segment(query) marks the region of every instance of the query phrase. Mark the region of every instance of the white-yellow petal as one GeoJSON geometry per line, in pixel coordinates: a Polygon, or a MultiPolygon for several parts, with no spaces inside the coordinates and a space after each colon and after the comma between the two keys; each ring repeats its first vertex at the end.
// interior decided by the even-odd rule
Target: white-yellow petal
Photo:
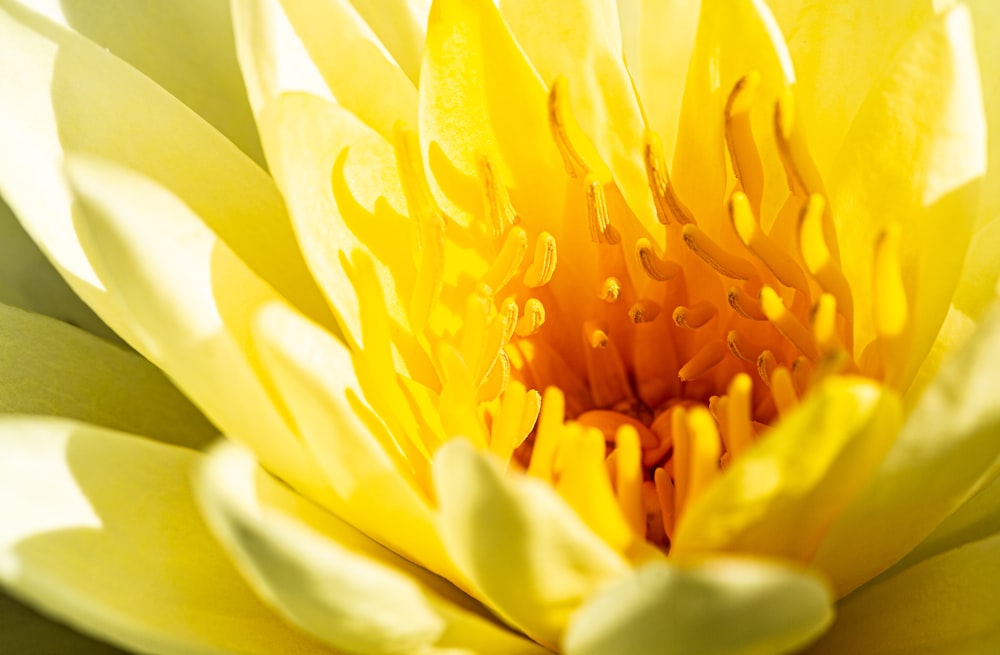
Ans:
{"type": "Polygon", "coordinates": [[[665,562],[648,563],[626,578],[611,583],[601,590],[576,613],[563,643],[567,655],[746,655],[766,655],[789,652],[811,641],[831,623],[833,617],[832,596],[823,580],[813,573],[766,560],[730,558],[712,558],[696,564],[681,567],[665,562]]]}
{"type": "Polygon", "coordinates": [[[62,419],[7,416],[0,418],[0,583],[18,597],[84,631],[130,649],[152,653],[242,653],[263,655],[276,652],[316,655],[329,651],[287,626],[257,599],[203,524],[189,486],[192,464],[202,456],[194,451],[62,419]]]}

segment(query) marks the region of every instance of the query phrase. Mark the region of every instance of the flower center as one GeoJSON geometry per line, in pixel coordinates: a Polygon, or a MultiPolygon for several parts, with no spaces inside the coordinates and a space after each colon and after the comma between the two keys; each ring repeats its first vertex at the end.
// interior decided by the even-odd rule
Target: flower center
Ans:
{"type": "MultiPolygon", "coordinates": [[[[685,509],[816,382],[840,371],[882,377],[907,329],[907,301],[900,270],[898,234],[889,229],[875,244],[872,274],[875,339],[855,358],[853,293],[839,265],[837,237],[822,185],[795,120],[791,94],[783,95],[775,105],[772,140],[757,139],[749,120],[760,78],[752,72],[733,87],[721,117],[732,175],[728,201],[716,217],[696,217],[672,186],[659,137],[647,134],[643,160],[662,235],[663,252],[629,208],[608,169],[570,112],[565,80],[558,80],[549,91],[549,125],[567,174],[565,217],[521,216],[491,159],[480,157],[479,175],[485,220],[462,226],[445,216],[433,199],[414,132],[397,127],[394,144],[403,190],[415,227],[414,260],[416,271],[408,312],[410,326],[435,369],[426,382],[441,426],[390,426],[402,453],[427,459],[443,438],[462,435],[553,486],[597,533],[624,551],[643,539],[666,548],[685,509]],[[766,178],[759,142],[777,150],[788,195],[766,230],[761,218],[766,178]]],[[[393,399],[379,386],[372,403],[383,417],[404,415],[418,424],[424,414],[403,408],[422,404],[411,384],[402,384],[402,395],[393,399]]],[[[365,323],[366,351],[372,329],[365,323]]]]}

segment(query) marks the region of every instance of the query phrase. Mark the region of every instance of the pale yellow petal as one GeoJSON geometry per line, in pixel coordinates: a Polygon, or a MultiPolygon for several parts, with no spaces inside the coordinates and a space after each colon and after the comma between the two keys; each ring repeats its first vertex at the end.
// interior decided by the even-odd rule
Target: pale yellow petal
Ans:
{"type": "Polygon", "coordinates": [[[933,12],[931,0],[882,0],[875,2],[860,0],[768,0],[788,42],[788,46],[797,74],[797,114],[807,131],[811,153],[821,173],[832,173],[837,154],[854,118],[872,87],[891,70],[896,52],[933,12]]]}
{"type": "Polygon", "coordinates": [[[294,435],[266,385],[262,382],[251,342],[251,320],[258,307],[281,297],[250,271],[178,198],[159,185],[130,171],[99,160],[71,158],[70,172],[78,197],[76,217],[82,245],[98,273],[138,349],[165,372],[225,434],[251,446],[273,471],[296,485],[317,493],[323,486],[321,474],[300,440],[294,435]]]}
{"type": "Polygon", "coordinates": [[[433,175],[432,190],[446,212],[466,225],[482,212],[483,194],[480,172],[483,156],[491,160],[501,183],[509,187],[511,198],[520,211],[549,220],[561,216],[566,173],[549,131],[546,86],[529,64],[490,0],[436,0],[432,5],[420,82],[419,135],[426,164],[433,175]]]}
{"type": "Polygon", "coordinates": [[[307,313],[328,324],[333,320],[300,255],[281,197],[265,172],[216,130],[157,85],[103,49],[9,0],[0,1],[0,97],[4,97],[0,118],[0,192],[45,253],[52,259],[74,289],[118,332],[121,323],[102,299],[102,289],[76,240],[72,220],[72,200],[63,175],[64,152],[73,151],[108,158],[158,181],[187,203],[246,263],[307,313]]]}
{"type": "Polygon", "coordinates": [[[567,655],[657,655],[765,655],[788,652],[809,642],[831,623],[833,615],[831,594],[822,580],[813,573],[765,560],[729,558],[714,558],[688,566],[675,566],[665,562],[654,562],[641,567],[628,577],[609,584],[588,601],[574,616],[564,642],[567,655]]]}
{"type": "Polygon", "coordinates": [[[508,632],[482,614],[476,603],[445,582],[390,551],[341,520],[302,499],[261,470],[248,452],[226,444],[212,453],[198,475],[199,497],[209,522],[242,571],[266,601],[290,621],[331,645],[353,653],[526,653],[544,652],[539,647],[508,632]]]}
{"type": "Polygon", "coordinates": [[[995,466],[1000,448],[1000,397],[996,392],[996,362],[1000,360],[1000,305],[994,303],[970,341],[948,360],[908,417],[893,446],[872,478],[855,500],[832,526],[812,563],[831,576],[839,595],[850,591],[887,568],[911,550],[975,491],[981,478],[995,466]]]}
{"type": "Polygon", "coordinates": [[[0,304],[0,413],[48,415],[75,419],[109,428],[146,435],[170,443],[192,447],[201,447],[217,436],[218,432],[155,367],[138,355],[57,320],[0,304]]]}
{"type": "Polygon", "coordinates": [[[506,476],[489,456],[477,451],[466,440],[456,439],[439,448],[434,461],[434,473],[440,511],[440,529],[446,548],[457,566],[470,580],[479,594],[503,617],[535,638],[553,646],[558,642],[573,612],[602,585],[626,574],[628,567],[624,560],[589,529],[547,484],[522,476],[506,476]]]}
{"type": "Polygon", "coordinates": [[[978,181],[985,168],[985,124],[968,11],[958,6],[945,15],[932,18],[904,44],[888,74],[867,96],[850,128],[827,183],[832,211],[840,242],[843,268],[854,295],[856,353],[874,338],[873,247],[886,226],[899,225],[901,237],[901,271],[909,305],[906,356],[886,362],[886,374],[891,384],[905,389],[939,330],[956,285],[977,215],[978,181]]]}
{"type": "Polygon", "coordinates": [[[993,536],[943,553],[891,577],[881,578],[852,594],[838,604],[838,617],[833,627],[815,647],[804,652],[808,655],[819,655],[858,652],[874,655],[921,655],[986,654],[994,652],[1000,640],[1000,623],[996,620],[1000,598],[1000,536],[993,536]]]}
{"type": "Polygon", "coordinates": [[[230,7],[228,0],[177,0],[167,3],[156,0],[106,0],[97,12],[87,0],[61,0],[54,2],[42,0],[23,3],[79,33],[141,71],[209,122],[258,163],[263,163],[263,157],[235,51],[230,7]]]}
{"type": "Polygon", "coordinates": [[[861,378],[833,378],[811,392],[799,407],[776,424],[756,446],[736,460],[716,483],[683,513],[670,554],[675,557],[718,551],[753,554],[809,561],[831,524],[856,495],[891,445],[900,421],[899,403],[893,393],[861,378]]]}
{"type": "MultiPolygon", "coordinates": [[[[562,75],[567,80],[570,109],[606,165],[610,167],[614,179],[640,224],[663,243],[652,196],[649,191],[643,153],[646,125],[628,72],[625,67],[616,3],[612,0],[586,2],[579,0],[553,0],[546,2],[527,0],[500,0],[499,5],[502,15],[532,64],[549,87],[562,75]]],[[[643,234],[624,234],[625,242],[633,242],[643,234]]]]}
{"type": "Polygon", "coordinates": [[[257,599],[207,530],[198,513],[189,485],[192,464],[201,457],[197,452],[61,419],[0,417],[0,583],[22,599],[84,631],[135,651],[155,653],[274,653],[316,654],[328,651],[284,624],[257,599]]]}
{"type": "Polygon", "coordinates": [[[427,19],[431,2],[427,0],[351,0],[351,3],[372,29],[400,67],[415,85],[417,84],[426,34],[427,19]]]}

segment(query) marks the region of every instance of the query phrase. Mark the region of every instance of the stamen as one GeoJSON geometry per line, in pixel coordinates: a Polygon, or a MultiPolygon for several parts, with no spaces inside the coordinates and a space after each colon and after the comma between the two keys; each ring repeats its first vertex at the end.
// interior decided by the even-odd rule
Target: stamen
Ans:
{"type": "Polygon", "coordinates": [[[694,217],[691,212],[681,201],[670,182],[661,140],[655,132],[647,131],[644,152],[648,183],[653,196],[658,218],[661,223],[666,225],[670,223],[670,217],[682,225],[695,223],[694,217]]]}
{"type": "Polygon", "coordinates": [[[721,455],[720,440],[715,421],[704,407],[696,406],[687,415],[688,430],[686,435],[690,438],[688,473],[688,486],[685,502],[690,504],[696,501],[720,474],[719,459],[721,455]]]}
{"type": "Polygon", "coordinates": [[[791,369],[792,380],[796,391],[799,396],[803,395],[808,389],[811,381],[813,370],[811,362],[805,356],[800,356],[793,361],[791,369]]]}
{"type": "Polygon", "coordinates": [[[604,301],[610,303],[616,302],[620,298],[622,291],[622,287],[620,282],[617,278],[612,276],[605,279],[599,292],[599,298],[604,301]]]}
{"type": "Polygon", "coordinates": [[[728,332],[727,337],[727,344],[731,353],[740,360],[753,363],[762,352],[763,348],[752,343],[737,331],[733,330],[728,332]]]}
{"type": "Polygon", "coordinates": [[[683,381],[690,381],[698,378],[704,375],[721,361],[725,357],[726,347],[716,341],[711,341],[703,346],[688,362],[684,364],[678,372],[678,377],[683,381]]]}
{"type": "Polygon", "coordinates": [[[646,274],[653,280],[662,282],[672,279],[681,272],[681,267],[675,263],[671,261],[657,257],[648,238],[643,237],[637,240],[636,245],[636,254],[646,274]]]}
{"type": "Polygon", "coordinates": [[[737,286],[731,286],[727,295],[727,300],[732,309],[745,318],[756,321],[763,321],[767,319],[762,310],[759,301],[755,299],[748,294],[741,288],[737,286]]]}
{"type": "Polygon", "coordinates": [[[784,416],[792,410],[797,404],[798,400],[795,391],[791,375],[788,369],[783,366],[779,366],[771,373],[770,386],[771,393],[780,417],[784,416]]]}
{"type": "Polygon", "coordinates": [[[759,208],[763,196],[764,176],[763,168],[751,128],[750,111],[761,77],[759,72],[753,71],[737,82],[727,100],[725,111],[725,130],[726,140],[734,173],[739,181],[744,193],[752,200],[754,207],[759,208]]]}
{"type": "Polygon", "coordinates": [[[820,298],[812,313],[812,325],[814,337],[821,351],[826,352],[834,351],[840,347],[836,329],[836,299],[830,293],[823,293],[820,298]]]}
{"type": "Polygon", "coordinates": [[[556,387],[548,387],[542,396],[541,407],[536,435],[527,473],[546,481],[551,482],[556,452],[560,439],[565,413],[565,398],[561,390],[556,387]]]}
{"type": "Polygon", "coordinates": [[[823,227],[824,223],[825,201],[822,195],[812,194],[803,207],[799,222],[799,240],[802,257],[809,271],[823,290],[833,295],[836,300],[839,310],[850,322],[853,317],[853,302],[849,284],[840,269],[827,245],[823,227]]]}
{"type": "Polygon", "coordinates": [[[629,310],[628,314],[631,321],[636,324],[651,322],[657,318],[661,310],[660,305],[654,301],[648,299],[644,299],[636,302],[629,310]]]}
{"type": "Polygon", "coordinates": [[[785,88],[779,96],[774,115],[774,129],[778,152],[785,171],[789,187],[796,195],[804,196],[821,191],[820,177],[809,153],[805,138],[797,128],[794,97],[790,89],[785,88]]]}
{"type": "Polygon", "coordinates": [[[504,390],[510,378],[511,365],[509,356],[505,352],[501,351],[495,359],[493,365],[488,372],[476,392],[476,399],[479,403],[491,401],[499,396],[504,390]]]}
{"type": "Polygon", "coordinates": [[[885,337],[893,337],[901,334],[907,324],[908,306],[905,287],[902,280],[900,260],[900,238],[898,225],[891,225],[881,233],[876,243],[873,272],[874,300],[874,314],[876,328],[879,334],[885,337]]]}
{"type": "Polygon", "coordinates": [[[592,242],[608,245],[615,245],[621,241],[617,231],[610,224],[610,219],[603,185],[595,176],[588,174],[584,183],[586,188],[587,202],[587,215],[591,238],[592,242]]]}
{"type": "Polygon", "coordinates": [[[607,347],[608,343],[608,337],[605,330],[594,320],[590,319],[584,322],[583,330],[585,339],[592,349],[602,349],[607,347]]]}
{"type": "Polygon", "coordinates": [[[571,110],[568,94],[568,82],[564,76],[559,76],[551,86],[548,98],[548,114],[550,130],[564,163],[567,174],[574,179],[581,179],[592,173],[600,180],[607,181],[611,180],[611,175],[590,141],[576,120],[571,110]]]}
{"type": "Polygon", "coordinates": [[[639,438],[642,448],[655,448],[659,443],[655,434],[639,420],[614,410],[600,409],[591,409],[576,417],[576,422],[587,427],[592,427],[601,431],[609,442],[613,441],[620,427],[627,426],[634,430],[639,438]]]}
{"type": "Polygon", "coordinates": [[[747,248],[771,270],[781,283],[808,295],[808,284],[802,270],[784,251],[761,230],[746,195],[740,192],[734,192],[729,203],[730,216],[737,235],[747,248]]]}
{"type": "Polygon", "coordinates": [[[659,503],[664,531],[668,538],[672,540],[673,538],[676,519],[676,503],[675,499],[676,493],[674,484],[667,472],[662,468],[657,468],[654,472],[654,482],[659,503]]]}
{"type": "Polygon", "coordinates": [[[518,321],[515,328],[515,333],[521,337],[526,337],[536,333],[544,323],[545,319],[545,312],[543,304],[536,299],[532,298],[525,301],[524,312],[518,321]]]}
{"type": "Polygon", "coordinates": [[[622,513],[628,523],[637,536],[645,539],[646,529],[646,521],[642,495],[642,484],[641,453],[639,435],[631,425],[622,425],[617,431],[615,441],[615,453],[617,457],[615,471],[617,500],[622,513]]]}
{"type": "Polygon", "coordinates": [[[786,307],[778,294],[771,287],[764,287],[761,292],[761,308],[768,319],[778,330],[784,336],[797,348],[804,354],[812,359],[817,359],[818,353],[812,335],[786,307]]]}
{"type": "Polygon", "coordinates": [[[590,325],[594,321],[585,321],[585,337],[591,347],[583,349],[587,372],[587,380],[593,405],[599,408],[613,407],[618,403],[632,403],[635,399],[626,368],[617,347],[611,342],[604,330],[594,328],[590,325]]]}
{"type": "Polygon", "coordinates": [[[727,391],[726,416],[726,428],[724,432],[728,439],[727,448],[732,458],[738,457],[752,445],[752,416],[751,411],[752,389],[752,381],[746,373],[739,373],[730,381],[727,391]]]}
{"type": "Polygon", "coordinates": [[[502,234],[507,224],[512,225],[518,222],[519,218],[511,203],[508,191],[504,185],[500,182],[493,165],[489,158],[482,155],[479,160],[479,169],[484,191],[484,198],[485,212],[492,230],[493,236],[498,239],[502,234]]]}
{"type": "Polygon", "coordinates": [[[499,252],[487,272],[481,279],[481,283],[487,287],[490,294],[498,293],[513,277],[523,262],[528,246],[528,239],[526,231],[521,226],[515,226],[508,233],[499,252]]]}
{"type": "Polygon", "coordinates": [[[519,440],[518,432],[522,422],[521,418],[524,407],[527,390],[523,384],[515,380],[510,382],[502,397],[500,409],[494,419],[490,441],[490,451],[506,462],[519,440]]]}
{"type": "Polygon", "coordinates": [[[545,285],[550,281],[555,270],[557,261],[556,240],[552,235],[543,231],[536,240],[534,259],[525,274],[523,280],[525,285],[531,289],[545,285]]]}
{"type": "Polygon", "coordinates": [[[777,362],[773,353],[769,350],[763,350],[757,359],[757,368],[759,376],[766,386],[770,387],[773,373],[777,366],[777,362]]]}
{"type": "Polygon", "coordinates": [[[683,328],[695,329],[704,325],[716,316],[717,312],[717,308],[713,303],[706,301],[702,301],[691,307],[679,306],[675,309],[672,316],[676,325],[683,328]]]}
{"type": "Polygon", "coordinates": [[[713,241],[695,225],[685,225],[682,231],[684,242],[691,250],[722,275],[734,279],[746,280],[756,275],[756,270],[750,262],[728,252],[713,241]]]}

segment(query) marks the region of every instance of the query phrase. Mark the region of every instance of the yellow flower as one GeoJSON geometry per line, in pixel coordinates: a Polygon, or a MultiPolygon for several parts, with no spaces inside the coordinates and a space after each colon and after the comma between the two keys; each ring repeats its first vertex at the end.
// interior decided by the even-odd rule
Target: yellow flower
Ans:
{"type": "Polygon", "coordinates": [[[0,0],[0,193],[70,286],[116,333],[178,386],[228,440],[205,453],[199,449],[214,432],[147,361],[73,328],[7,307],[0,311],[11,354],[1,384],[5,411],[29,414],[0,420],[0,582],[15,595],[102,639],[149,652],[569,653],[984,652],[997,644],[1000,411],[992,362],[1000,358],[1000,309],[994,307],[1000,225],[998,138],[987,141],[984,108],[996,115],[1000,55],[988,31],[1000,18],[990,2],[830,0],[604,1],[418,0],[238,0],[222,2],[123,3],[105,18],[81,7],[0,0]]]}

